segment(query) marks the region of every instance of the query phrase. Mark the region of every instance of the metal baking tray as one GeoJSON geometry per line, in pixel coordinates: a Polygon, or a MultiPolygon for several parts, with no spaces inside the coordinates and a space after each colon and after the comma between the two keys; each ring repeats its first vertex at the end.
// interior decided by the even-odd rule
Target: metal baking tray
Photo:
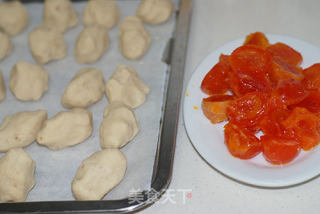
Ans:
{"type": "MultiPolygon", "coordinates": [[[[176,24],[173,36],[168,43],[162,60],[169,65],[168,68],[163,99],[162,113],[155,160],[154,162],[152,179],[150,188],[136,193],[139,194],[139,201],[132,201],[129,197],[118,200],[82,201],[48,201],[13,203],[0,203],[0,212],[3,213],[124,213],[137,211],[151,205],[161,197],[168,187],[171,180],[177,129],[177,124],[179,116],[180,103],[183,84],[184,70],[187,48],[189,31],[192,11],[192,0],[180,0],[176,16],[176,24]]],[[[26,3],[29,1],[22,1],[26,3]]]]}

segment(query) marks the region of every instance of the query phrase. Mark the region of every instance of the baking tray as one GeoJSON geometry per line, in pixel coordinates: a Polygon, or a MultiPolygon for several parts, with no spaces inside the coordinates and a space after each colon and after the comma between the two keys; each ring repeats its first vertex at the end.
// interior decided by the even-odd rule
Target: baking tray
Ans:
{"type": "Polygon", "coordinates": [[[192,10],[192,0],[180,0],[176,16],[176,24],[173,36],[168,43],[162,60],[168,64],[168,69],[165,84],[165,89],[163,99],[162,113],[155,160],[154,163],[150,189],[135,193],[139,196],[139,200],[132,201],[130,198],[132,195],[122,199],[116,200],[82,201],[48,201],[13,203],[0,203],[0,212],[3,213],[126,213],[140,210],[151,205],[161,197],[168,187],[171,180],[177,129],[177,124],[179,116],[180,103],[183,83],[185,61],[187,50],[188,39],[192,10]]]}

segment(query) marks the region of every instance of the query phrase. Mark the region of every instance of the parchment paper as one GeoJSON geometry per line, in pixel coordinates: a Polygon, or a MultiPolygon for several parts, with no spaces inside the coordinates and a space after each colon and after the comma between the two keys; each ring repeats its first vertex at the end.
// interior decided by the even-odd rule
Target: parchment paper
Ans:
{"type": "MultiPolygon", "coordinates": [[[[145,190],[150,188],[151,179],[159,130],[165,78],[167,67],[161,60],[167,41],[172,35],[175,24],[175,15],[172,15],[169,21],[160,25],[144,25],[150,33],[152,38],[152,44],[146,55],[140,61],[130,61],[125,59],[118,50],[118,30],[119,24],[109,32],[111,42],[108,50],[97,63],[86,65],[79,65],[74,59],[74,45],[78,35],[83,28],[81,21],[81,14],[86,2],[72,2],[78,12],[79,22],[77,27],[70,29],[64,34],[68,47],[68,54],[64,59],[51,62],[43,66],[49,73],[49,89],[39,101],[33,102],[20,102],[13,96],[8,87],[10,72],[15,63],[20,60],[35,63],[28,46],[28,35],[33,29],[41,24],[43,4],[39,2],[29,3],[24,3],[30,15],[30,23],[28,27],[23,33],[12,38],[14,49],[12,54],[0,62],[0,69],[2,69],[7,88],[7,95],[5,100],[0,103],[0,122],[6,115],[16,113],[20,111],[46,109],[50,118],[64,109],[61,104],[61,97],[68,83],[79,69],[89,67],[101,69],[107,81],[119,64],[134,66],[141,78],[151,89],[146,102],[134,111],[142,128],[137,136],[126,146],[120,150],[126,155],[128,164],[126,173],[122,182],[106,196],[104,200],[128,197],[130,191],[137,190],[145,190]]],[[[29,193],[27,201],[51,201],[74,200],[71,190],[71,183],[81,162],[93,153],[101,149],[99,139],[99,129],[103,116],[103,110],[109,104],[105,96],[102,100],[88,108],[93,114],[94,131],[89,139],[78,145],[57,151],[53,151],[39,145],[35,142],[25,149],[36,163],[35,179],[36,183],[34,188],[29,193]]],[[[140,1],[134,0],[119,0],[118,4],[123,18],[128,15],[133,15],[140,1]]],[[[174,2],[177,8],[178,0],[174,2]]],[[[0,152],[0,159],[4,154],[0,152]]]]}

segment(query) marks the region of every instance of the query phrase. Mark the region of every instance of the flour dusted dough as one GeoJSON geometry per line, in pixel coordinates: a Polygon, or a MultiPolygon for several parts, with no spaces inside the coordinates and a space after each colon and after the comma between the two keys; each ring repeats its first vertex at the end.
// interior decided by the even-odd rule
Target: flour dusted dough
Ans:
{"type": "Polygon", "coordinates": [[[61,59],[65,57],[66,55],[67,47],[62,33],[59,32],[52,28],[44,27],[38,27],[31,32],[29,36],[29,44],[31,52],[36,61],[40,64],[45,64],[51,61],[61,59]]]}
{"type": "Polygon", "coordinates": [[[146,23],[151,24],[159,24],[164,22],[168,20],[174,10],[174,6],[171,0],[142,0],[140,3],[136,12],[136,14],[140,19],[146,23]]]}
{"type": "Polygon", "coordinates": [[[54,28],[60,32],[64,32],[69,28],[76,26],[78,22],[78,19],[76,10],[74,9],[70,0],[45,0],[44,4],[43,21],[43,26],[54,28]]]}
{"type": "Polygon", "coordinates": [[[109,46],[109,37],[107,29],[103,27],[96,25],[92,25],[87,27],[80,33],[75,46],[75,55],[77,62],[82,64],[87,63],[91,63],[95,62],[105,53],[109,46]]]}
{"type": "Polygon", "coordinates": [[[119,101],[124,103],[132,108],[135,108],[141,105],[145,102],[146,97],[150,90],[149,87],[144,84],[133,67],[128,67],[124,65],[119,65],[116,71],[107,82],[105,87],[105,91],[108,99],[110,103],[112,102],[119,101]]]}
{"type": "Polygon", "coordinates": [[[27,26],[29,22],[29,16],[27,11],[19,1],[12,1],[10,2],[0,2],[0,29],[1,29],[5,32],[10,35],[16,35],[22,32],[27,26]]]}
{"type": "Polygon", "coordinates": [[[24,202],[29,192],[35,184],[34,174],[35,168],[35,162],[31,158],[27,152],[20,148],[12,149],[7,152],[0,160],[0,201],[5,202],[24,202]]]}
{"type": "Polygon", "coordinates": [[[11,71],[10,79],[9,83],[9,87],[11,91],[15,96],[18,100],[26,101],[39,100],[43,94],[43,93],[47,91],[48,87],[48,74],[41,65],[33,64],[24,61],[20,61],[15,65],[11,71]]]}
{"type": "Polygon", "coordinates": [[[149,33],[144,27],[142,22],[138,17],[134,16],[129,16],[124,19],[120,25],[119,36],[119,48],[123,56],[131,60],[135,60],[140,58],[145,54],[149,47],[151,43],[151,38],[149,33]]]}
{"type": "Polygon", "coordinates": [[[127,162],[125,157],[120,150],[116,149],[104,149],[106,150],[99,151],[95,153],[83,161],[78,169],[78,170],[72,183],[72,190],[74,197],[78,200],[99,200],[103,198],[108,192],[120,183],[124,176],[126,170],[127,162]]]}
{"type": "Polygon", "coordinates": [[[92,68],[84,68],[79,71],[71,81],[68,85],[62,97],[62,105],[67,108],[74,108],[76,107],[81,108],[85,108],[99,101],[103,97],[104,91],[104,78],[102,73],[100,70],[92,68]]]}
{"type": "Polygon", "coordinates": [[[0,31],[0,60],[4,58],[10,54],[12,50],[12,43],[10,37],[5,33],[0,31]]]}
{"type": "Polygon", "coordinates": [[[92,123],[92,115],[90,111],[83,109],[76,109],[78,108],[67,111],[63,111],[59,113],[50,119],[46,120],[42,128],[39,132],[37,136],[37,141],[40,145],[44,145],[53,150],[57,150],[61,149],[78,144],[87,139],[91,134],[93,130],[92,123]]]}
{"type": "Polygon", "coordinates": [[[120,102],[115,102],[108,105],[105,109],[104,114],[104,118],[101,124],[100,129],[100,143],[102,148],[120,148],[124,146],[135,137],[139,130],[139,125],[132,109],[128,106],[120,102]]]}
{"type": "Polygon", "coordinates": [[[120,17],[120,13],[117,4],[117,0],[89,0],[83,12],[83,23],[85,26],[94,25],[100,25],[109,29],[113,28],[119,21],[120,17]]]}
{"type": "Polygon", "coordinates": [[[3,77],[1,69],[0,72],[0,101],[1,101],[5,98],[6,94],[6,90],[5,83],[3,77]]]}
{"type": "Polygon", "coordinates": [[[5,152],[9,150],[9,149],[23,147],[27,146],[32,143],[35,139],[44,122],[47,118],[47,111],[43,110],[39,110],[37,111],[27,111],[21,112],[11,115],[6,116],[2,122],[0,126],[0,152],[5,152]]]}

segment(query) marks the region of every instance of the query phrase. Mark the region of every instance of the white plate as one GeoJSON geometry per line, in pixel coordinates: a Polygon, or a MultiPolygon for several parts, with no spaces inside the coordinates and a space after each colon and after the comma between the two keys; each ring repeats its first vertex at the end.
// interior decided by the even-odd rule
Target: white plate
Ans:
{"type": "MultiPolygon", "coordinates": [[[[224,143],[223,127],[225,123],[213,125],[203,114],[201,108],[201,102],[204,97],[208,97],[200,89],[201,82],[206,74],[218,60],[221,53],[225,54],[229,54],[243,43],[244,37],[226,44],[210,53],[200,64],[192,75],[185,93],[184,106],[184,119],[187,132],[195,148],[205,160],[217,170],[228,176],[241,182],[256,186],[269,187],[282,187],[289,186],[304,182],[320,174],[320,151],[319,146],[308,152],[301,152],[295,160],[288,164],[280,166],[272,165],[265,161],[261,153],[251,160],[243,160],[235,158],[229,153],[224,143]]],[[[298,39],[284,36],[272,35],[267,35],[270,43],[281,42],[286,43],[300,52],[303,56],[303,62],[302,67],[307,67],[317,62],[320,62],[320,49],[311,44],[298,39]]]]}

